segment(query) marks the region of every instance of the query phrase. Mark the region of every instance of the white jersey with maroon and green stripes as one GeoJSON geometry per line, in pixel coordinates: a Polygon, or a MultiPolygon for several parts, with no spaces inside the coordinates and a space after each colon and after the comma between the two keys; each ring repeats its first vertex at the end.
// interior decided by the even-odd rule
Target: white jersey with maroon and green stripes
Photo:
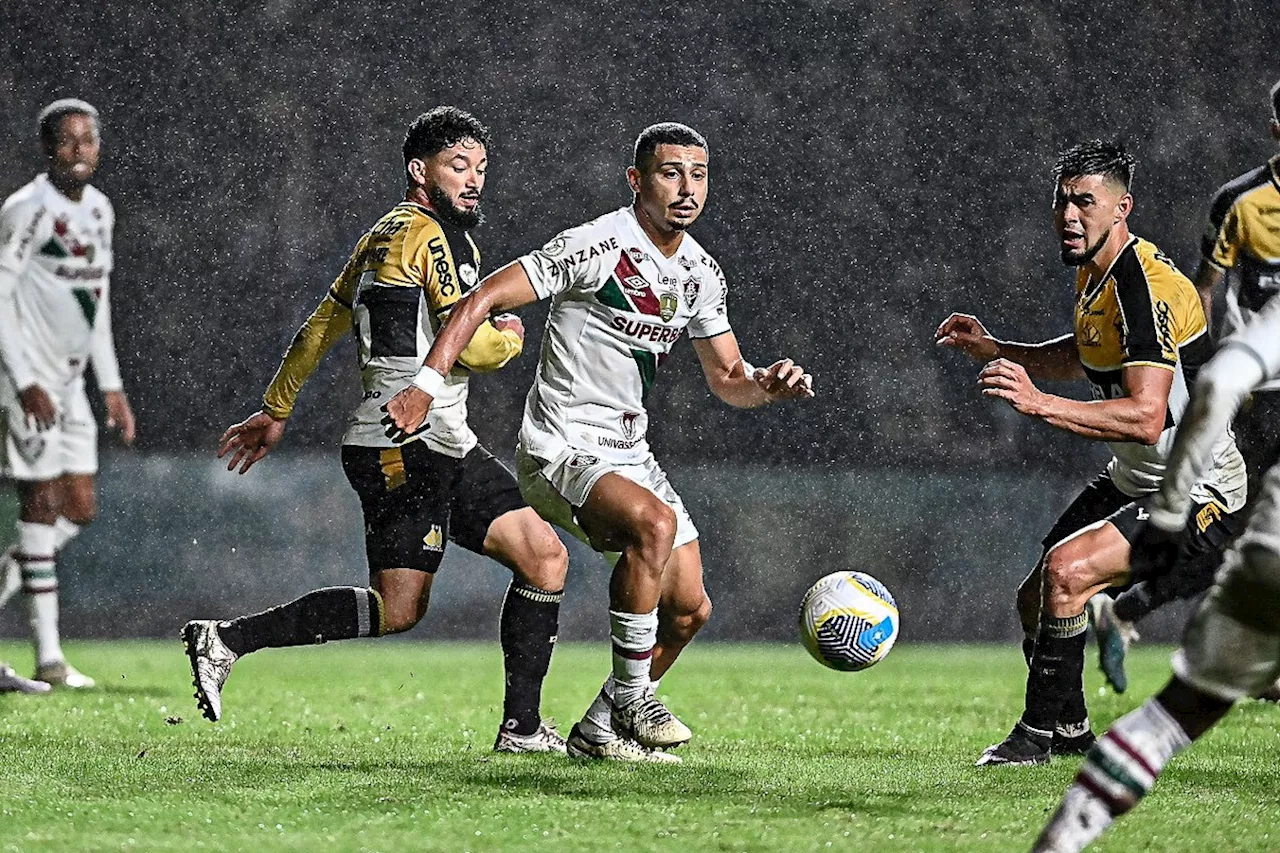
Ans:
{"type": "Polygon", "coordinates": [[[686,329],[692,338],[708,338],[729,332],[724,275],[715,260],[686,232],[674,256],[667,258],[650,242],[629,205],[565,232],[519,260],[539,298],[552,298],[536,379],[528,395],[521,431],[521,443],[530,454],[550,461],[571,449],[617,463],[635,462],[649,455],[645,399],[661,364],[686,329]]]}
{"type": "Polygon", "coordinates": [[[105,194],[87,185],[79,202],[64,196],[43,173],[11,195],[0,208],[0,276],[6,277],[0,292],[13,294],[10,301],[0,305],[0,311],[16,311],[21,334],[21,346],[12,340],[0,345],[0,367],[4,368],[0,386],[10,393],[36,382],[51,394],[79,388],[86,367],[92,363],[102,390],[119,390],[121,382],[112,339],[108,290],[113,261],[112,246],[114,211],[105,194]]]}

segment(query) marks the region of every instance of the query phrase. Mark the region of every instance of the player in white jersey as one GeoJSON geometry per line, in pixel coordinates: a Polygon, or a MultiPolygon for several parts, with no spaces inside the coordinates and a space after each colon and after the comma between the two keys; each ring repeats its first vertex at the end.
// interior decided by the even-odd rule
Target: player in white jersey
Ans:
{"type": "MultiPolygon", "coordinates": [[[[1264,474],[1262,487],[1245,531],[1227,552],[1213,588],[1191,621],[1173,661],[1174,676],[1157,696],[1118,720],[1099,740],[1034,848],[1037,853],[1078,853],[1146,795],[1167,763],[1220,720],[1238,700],[1256,695],[1280,677],[1280,465],[1274,464],[1264,474]]],[[[1280,296],[1273,295],[1244,329],[1226,343],[1201,374],[1187,419],[1180,426],[1163,487],[1151,506],[1150,520],[1134,542],[1135,561],[1167,566],[1177,559],[1194,506],[1191,491],[1212,465],[1213,448],[1251,391],[1280,379],[1280,296]]]]}
{"type": "MultiPolygon", "coordinates": [[[[1228,339],[1245,328],[1270,297],[1280,292],[1280,155],[1273,155],[1267,162],[1219,187],[1210,204],[1206,228],[1201,244],[1201,262],[1195,279],[1206,317],[1212,318],[1214,294],[1225,281],[1220,339],[1228,339]]],[[[1131,626],[1167,601],[1203,592],[1212,583],[1214,565],[1208,565],[1202,576],[1185,578],[1179,583],[1155,581],[1137,584],[1116,598],[1113,605],[1104,595],[1090,601],[1091,612],[1101,616],[1096,622],[1103,672],[1113,684],[1117,675],[1122,676],[1128,637],[1135,635],[1131,626]]],[[[1261,475],[1280,460],[1280,381],[1271,381],[1254,390],[1231,427],[1248,472],[1249,501],[1244,512],[1248,513],[1261,492],[1261,475]]],[[[1280,81],[1270,89],[1270,136],[1280,142],[1280,81]]],[[[1280,702],[1280,688],[1267,693],[1269,699],[1280,702]]]]}
{"type": "Polygon", "coordinates": [[[642,761],[672,761],[676,757],[655,750],[687,742],[691,732],[655,697],[655,684],[710,615],[710,602],[704,590],[697,530],[648,447],[645,395],[674,343],[688,331],[712,392],[728,404],[748,409],[781,400],[812,397],[811,377],[790,360],[780,360],[767,369],[754,369],[743,359],[727,316],[725,279],[719,266],[687,232],[706,204],[709,148],[702,135],[682,124],[666,123],[648,127],[636,141],[634,165],[626,171],[634,203],[555,237],[548,244],[493,273],[456,310],[429,353],[419,380],[388,403],[388,432],[396,437],[414,432],[428,414],[436,388],[473,332],[489,313],[548,298],[552,300],[535,384],[528,396],[517,456],[522,493],[542,516],[616,558],[609,590],[613,672],[584,720],[570,733],[569,750],[577,756],[642,761]]]}
{"type": "Polygon", "coordinates": [[[501,752],[565,752],[564,739],[540,717],[541,688],[553,652],[568,555],[550,526],[527,505],[511,472],[481,445],[465,420],[470,373],[500,369],[523,350],[523,327],[515,317],[497,318],[477,329],[439,393],[443,402],[423,433],[403,445],[385,437],[378,404],[414,377],[437,330],[462,295],[477,285],[480,257],[468,230],[481,222],[479,206],[487,168],[488,129],[473,116],[455,107],[438,107],[419,116],[409,127],[403,147],[407,186],[405,198],[364,234],[322,302],[296,335],[263,399],[262,410],[226,431],[219,453],[245,473],[280,441],[300,389],[332,345],[351,331],[357,339],[363,397],[351,416],[342,447],[343,469],[361,501],[370,580],[368,587],[327,587],[266,611],[226,621],[200,620],[186,624],[183,633],[201,711],[211,721],[221,717],[222,689],[236,659],[262,649],[393,634],[409,630],[425,616],[435,575],[450,541],[495,560],[513,570],[499,626],[506,673],[503,721],[493,748],[501,752]]]}
{"type": "Polygon", "coordinates": [[[84,373],[91,364],[105,401],[109,427],[118,428],[126,445],[134,441],[134,417],[124,392],[114,350],[109,297],[114,211],[106,196],[89,184],[99,162],[100,147],[97,110],[83,101],[68,99],[54,102],[41,112],[38,125],[49,169],[8,198],[0,212],[0,428],[3,432],[2,466],[17,483],[21,506],[17,543],[7,556],[3,600],[20,585],[28,599],[40,680],[69,687],[92,687],[94,681],[66,663],[60,644],[55,560],[59,552],[96,515],[97,427],[85,393],[84,373]]]}

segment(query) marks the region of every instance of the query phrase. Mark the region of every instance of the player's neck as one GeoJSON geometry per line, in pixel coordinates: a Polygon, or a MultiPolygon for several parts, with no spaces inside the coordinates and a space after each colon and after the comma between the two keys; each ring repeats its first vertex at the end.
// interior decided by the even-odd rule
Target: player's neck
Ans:
{"type": "Polygon", "coordinates": [[[670,258],[678,251],[684,235],[684,231],[672,229],[663,229],[658,224],[653,222],[640,204],[637,202],[633,204],[633,212],[639,225],[650,241],[666,258],[670,258]]]}
{"type": "Polygon", "coordinates": [[[1130,240],[1132,236],[1125,222],[1120,222],[1112,231],[1103,247],[1090,261],[1085,264],[1085,268],[1091,280],[1095,281],[1106,273],[1120,253],[1130,240]]]}
{"type": "Polygon", "coordinates": [[[405,196],[405,200],[409,202],[425,208],[432,211],[436,211],[435,205],[431,202],[427,193],[422,187],[417,185],[407,188],[405,196]]]}
{"type": "Polygon", "coordinates": [[[58,192],[74,202],[79,202],[82,200],[84,191],[86,184],[74,181],[68,182],[58,176],[52,171],[47,173],[49,182],[58,192]]]}

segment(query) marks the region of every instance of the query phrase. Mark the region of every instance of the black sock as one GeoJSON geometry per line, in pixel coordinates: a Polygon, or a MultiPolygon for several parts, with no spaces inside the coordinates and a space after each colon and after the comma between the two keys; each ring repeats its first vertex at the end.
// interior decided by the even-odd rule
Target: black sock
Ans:
{"type": "Polygon", "coordinates": [[[558,616],[564,590],[553,592],[542,590],[513,577],[505,596],[500,621],[500,635],[506,678],[503,717],[503,729],[524,735],[535,733],[541,723],[540,709],[542,685],[549,667],[558,628],[558,616]]]}
{"type": "Polygon", "coordinates": [[[1063,711],[1073,698],[1072,693],[1079,693],[1079,700],[1083,704],[1082,676],[1084,664],[1087,617],[1083,611],[1076,616],[1061,618],[1044,615],[1028,672],[1024,713],[1020,721],[1021,728],[1031,737],[1047,746],[1063,711]]]}
{"type": "Polygon", "coordinates": [[[382,612],[381,597],[373,589],[352,587],[330,587],[311,592],[293,601],[256,614],[242,617],[219,625],[218,632],[224,644],[238,656],[261,649],[316,644],[329,641],[382,635],[382,612]]]}

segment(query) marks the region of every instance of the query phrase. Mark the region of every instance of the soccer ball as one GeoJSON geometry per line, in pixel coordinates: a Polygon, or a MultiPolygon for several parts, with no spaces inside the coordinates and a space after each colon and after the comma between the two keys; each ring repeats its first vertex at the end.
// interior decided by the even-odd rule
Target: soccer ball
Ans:
{"type": "Polygon", "coordinates": [[[819,663],[840,671],[860,671],[870,667],[886,657],[896,640],[899,628],[899,614],[893,597],[886,587],[870,575],[852,571],[839,571],[821,578],[806,593],[800,609],[800,632],[804,646],[819,663]]]}

